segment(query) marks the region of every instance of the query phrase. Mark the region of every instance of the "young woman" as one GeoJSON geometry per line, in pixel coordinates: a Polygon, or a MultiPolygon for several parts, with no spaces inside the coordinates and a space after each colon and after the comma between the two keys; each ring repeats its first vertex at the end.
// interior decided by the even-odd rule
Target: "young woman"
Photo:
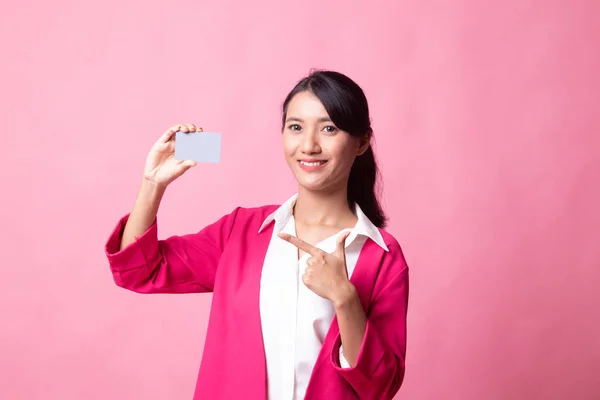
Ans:
{"type": "Polygon", "coordinates": [[[238,207],[199,232],[157,240],[157,213],[162,196],[170,183],[196,164],[191,161],[174,160],[174,132],[202,131],[193,124],[176,125],[165,132],[153,146],[147,158],[141,188],[132,212],[121,219],[107,241],[105,249],[115,283],[121,287],[140,293],[214,292],[204,352],[195,391],[194,399],[374,399],[391,399],[402,384],[405,369],[408,268],[398,242],[383,229],[386,219],[376,196],[377,167],[370,143],[372,132],[367,101],[362,89],[346,75],[330,71],[318,71],[299,81],[283,103],[283,148],[286,160],[298,183],[298,192],[283,204],[251,208],[238,207]]]}

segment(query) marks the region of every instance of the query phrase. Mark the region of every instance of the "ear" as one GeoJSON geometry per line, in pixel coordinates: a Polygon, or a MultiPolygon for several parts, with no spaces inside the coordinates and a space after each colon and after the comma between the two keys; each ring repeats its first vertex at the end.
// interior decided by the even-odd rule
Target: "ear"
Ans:
{"type": "Polygon", "coordinates": [[[357,156],[360,156],[364,154],[370,146],[370,136],[364,136],[366,137],[361,137],[359,140],[359,146],[357,150],[357,156]]]}

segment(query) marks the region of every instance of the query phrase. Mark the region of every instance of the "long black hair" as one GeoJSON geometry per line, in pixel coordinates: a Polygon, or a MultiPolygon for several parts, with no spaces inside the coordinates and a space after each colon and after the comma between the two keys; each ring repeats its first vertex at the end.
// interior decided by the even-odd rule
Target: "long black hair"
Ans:
{"type": "MultiPolygon", "coordinates": [[[[373,132],[371,126],[368,104],[365,94],[358,84],[345,75],[334,71],[316,70],[298,82],[284,100],[282,121],[284,127],[289,102],[297,94],[304,91],[310,91],[320,100],[332,121],[338,128],[355,137],[371,139],[373,132]]],[[[373,150],[370,145],[365,153],[356,157],[350,172],[348,183],[348,202],[351,207],[356,202],[374,225],[381,228],[385,227],[387,219],[378,200],[379,180],[379,172],[373,150]]]]}

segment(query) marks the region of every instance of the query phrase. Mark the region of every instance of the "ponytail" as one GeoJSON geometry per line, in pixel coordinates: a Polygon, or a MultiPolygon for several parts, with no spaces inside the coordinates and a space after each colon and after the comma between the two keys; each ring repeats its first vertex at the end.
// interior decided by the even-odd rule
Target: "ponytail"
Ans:
{"type": "Polygon", "coordinates": [[[356,158],[350,172],[347,193],[348,203],[352,206],[356,202],[363,212],[376,227],[383,228],[386,226],[387,219],[378,200],[378,181],[379,173],[373,150],[370,145],[366,152],[356,158]]]}

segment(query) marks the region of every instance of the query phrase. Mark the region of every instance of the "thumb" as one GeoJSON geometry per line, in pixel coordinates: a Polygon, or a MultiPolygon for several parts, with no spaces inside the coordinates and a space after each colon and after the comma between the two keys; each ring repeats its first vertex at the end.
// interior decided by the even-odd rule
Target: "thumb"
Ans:
{"type": "Polygon", "coordinates": [[[338,237],[337,242],[336,253],[341,257],[345,259],[345,241],[351,233],[352,232],[346,232],[338,237]]]}

